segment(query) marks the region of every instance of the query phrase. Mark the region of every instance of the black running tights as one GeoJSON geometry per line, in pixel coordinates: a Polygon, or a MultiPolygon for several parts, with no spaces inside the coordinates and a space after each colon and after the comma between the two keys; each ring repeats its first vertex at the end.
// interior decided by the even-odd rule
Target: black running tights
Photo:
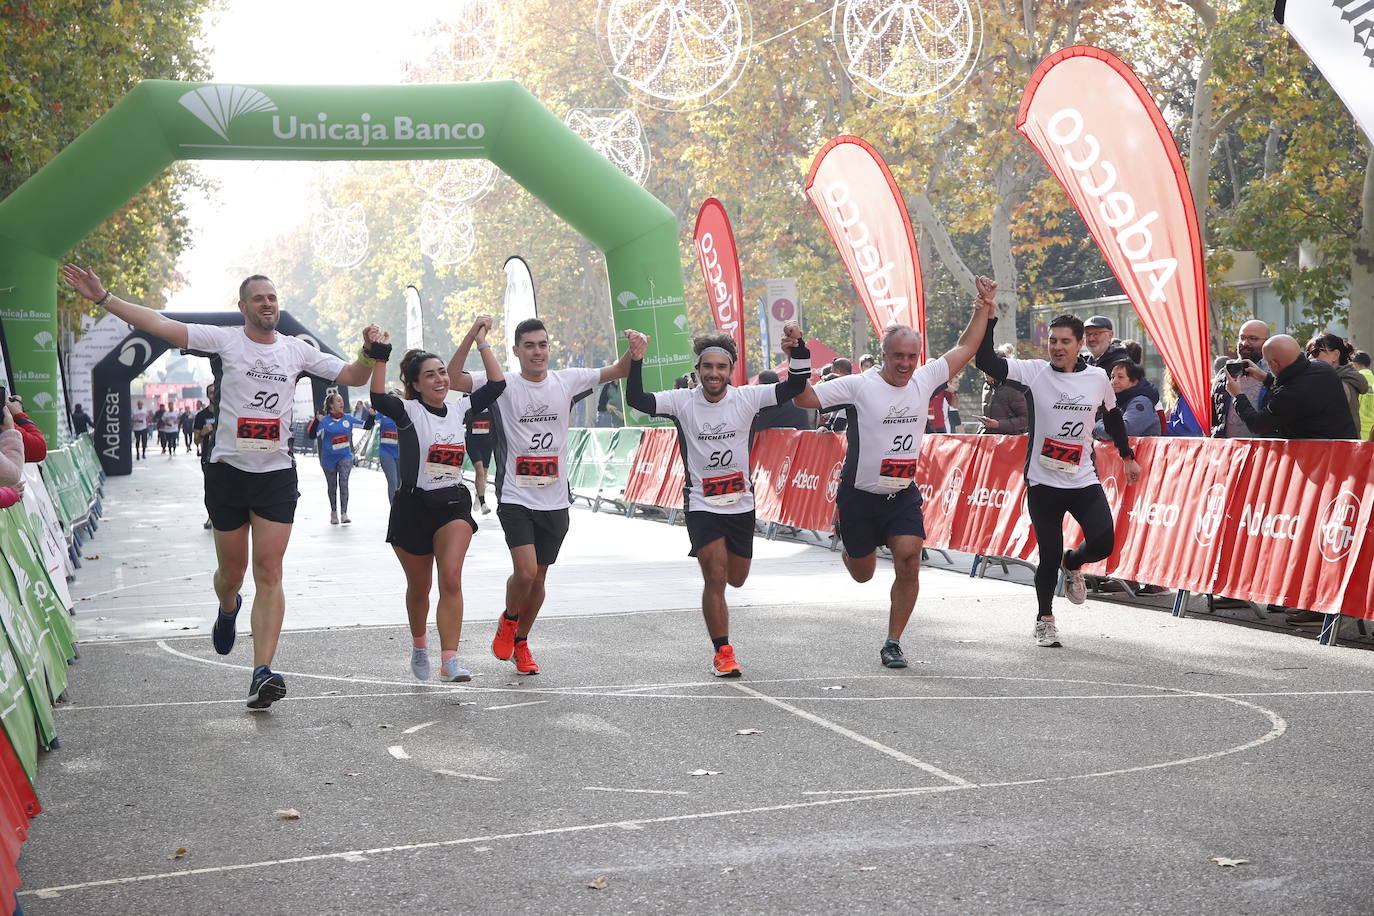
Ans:
{"type": "Polygon", "coordinates": [[[1064,567],[1076,570],[1087,564],[1107,558],[1114,550],[1114,527],[1112,515],[1102,487],[1098,484],[1076,489],[1064,489],[1038,484],[1027,487],[1027,508],[1039,548],[1039,561],[1034,578],[1038,605],[1037,618],[1050,615],[1052,611],[1052,602],[1062,560],[1064,567]],[[1062,527],[1065,514],[1070,514],[1083,530],[1085,539],[1079,547],[1064,552],[1062,527]]]}

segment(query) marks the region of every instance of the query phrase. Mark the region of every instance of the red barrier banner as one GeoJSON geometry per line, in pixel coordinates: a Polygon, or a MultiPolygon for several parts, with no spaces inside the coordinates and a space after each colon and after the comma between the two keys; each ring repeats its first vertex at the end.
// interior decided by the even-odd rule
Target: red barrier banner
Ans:
{"type": "Polygon", "coordinates": [[[657,495],[653,501],[654,505],[667,509],[685,510],[686,502],[683,489],[685,485],[685,474],[679,442],[674,428],[663,430],[671,435],[670,454],[657,495]]]}
{"type": "Polygon", "coordinates": [[[754,490],[756,519],[768,522],[782,522],[783,496],[790,478],[792,464],[798,441],[804,433],[797,430],[771,429],[761,431],[755,436],[751,452],[751,468],[754,490]]]}
{"type": "Polygon", "coordinates": [[[922,496],[922,514],[926,535],[925,541],[928,546],[953,549],[960,539],[956,529],[963,520],[961,510],[970,461],[976,450],[974,446],[964,441],[965,437],[933,435],[923,439],[919,458],[920,473],[916,484],[922,496]]]}
{"type": "Polygon", "coordinates": [[[1025,90],[1015,122],[1064,187],[1159,350],[1178,387],[1197,418],[1209,416],[1210,353],[1207,287],[1198,224],[1187,176],[1170,131],[1151,96],[1129,67],[1109,52],[1090,46],[1073,46],[1057,52],[1038,65],[1025,90]]]}
{"type": "Polygon", "coordinates": [[[625,502],[643,505],[655,505],[671,462],[677,454],[676,429],[657,427],[645,430],[633,460],[629,477],[622,497],[625,502]]]}
{"type": "Polygon", "coordinates": [[[746,352],[742,316],[743,291],[737,248],[728,216],[722,204],[712,196],[700,206],[694,230],[694,242],[716,328],[719,332],[729,334],[734,338],[739,356],[730,383],[737,386],[745,384],[748,376],[745,356],[746,352]]]}
{"type": "Polygon", "coordinates": [[[922,333],[922,362],[925,357],[925,312],[920,265],[912,223],[901,194],[884,160],[872,146],[856,136],[839,136],[828,143],[816,154],[804,187],[833,240],[879,336],[888,324],[905,324],[922,333]]]}
{"type": "Polygon", "coordinates": [[[788,526],[829,533],[834,531],[835,506],[846,450],[846,437],[825,432],[799,432],[784,492],[780,522],[788,526]]]}
{"type": "Polygon", "coordinates": [[[1370,472],[1374,445],[1351,441],[1265,441],[1258,443],[1227,517],[1214,592],[1266,603],[1326,612],[1342,611],[1364,617],[1374,612],[1366,605],[1352,610],[1348,586],[1357,573],[1356,562],[1369,535],[1371,506],[1374,501],[1374,478],[1370,472]]]}

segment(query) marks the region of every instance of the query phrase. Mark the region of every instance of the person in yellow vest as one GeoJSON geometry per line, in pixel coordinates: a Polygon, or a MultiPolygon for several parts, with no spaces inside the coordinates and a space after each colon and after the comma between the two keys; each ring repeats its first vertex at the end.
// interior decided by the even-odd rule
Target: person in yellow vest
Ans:
{"type": "Polygon", "coordinates": [[[1360,415],[1359,439],[1364,440],[1370,440],[1374,431],[1374,370],[1371,370],[1371,355],[1365,351],[1357,351],[1352,358],[1358,370],[1367,380],[1370,386],[1370,391],[1361,395],[1359,401],[1360,415]]]}

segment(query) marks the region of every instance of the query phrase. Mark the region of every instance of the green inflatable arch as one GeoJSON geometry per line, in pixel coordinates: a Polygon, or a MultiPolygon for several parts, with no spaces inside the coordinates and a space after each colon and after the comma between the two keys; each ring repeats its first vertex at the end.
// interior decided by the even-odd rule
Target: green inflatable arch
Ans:
{"type": "Polygon", "coordinates": [[[488,158],[605,253],[619,351],[624,349],[623,329],[634,327],[653,336],[645,363],[645,387],[663,389],[691,367],[676,219],[672,212],[573,133],[517,82],[384,86],[261,86],[145,81],[0,204],[0,307],[17,391],[24,396],[30,414],[52,441],[57,433],[58,388],[56,306],[59,259],[169,165],[180,159],[308,160],[384,160],[488,158]]]}

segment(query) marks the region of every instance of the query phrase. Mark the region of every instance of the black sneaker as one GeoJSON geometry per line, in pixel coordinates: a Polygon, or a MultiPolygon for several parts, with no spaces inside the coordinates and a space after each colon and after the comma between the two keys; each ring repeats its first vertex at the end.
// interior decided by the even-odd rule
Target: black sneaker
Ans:
{"type": "Polygon", "coordinates": [[[236,636],[236,616],[242,604],[241,595],[236,595],[236,606],[232,613],[218,612],[212,631],[212,640],[217,653],[223,655],[229,654],[233,647],[236,636]]]}
{"type": "Polygon", "coordinates": [[[286,695],[286,685],[281,675],[271,671],[269,667],[263,666],[254,672],[250,686],[250,692],[247,702],[247,706],[252,709],[266,709],[286,695]]]}
{"type": "Polygon", "coordinates": [[[896,643],[886,643],[880,650],[880,660],[885,667],[892,668],[906,668],[908,665],[900,645],[896,643]]]}

